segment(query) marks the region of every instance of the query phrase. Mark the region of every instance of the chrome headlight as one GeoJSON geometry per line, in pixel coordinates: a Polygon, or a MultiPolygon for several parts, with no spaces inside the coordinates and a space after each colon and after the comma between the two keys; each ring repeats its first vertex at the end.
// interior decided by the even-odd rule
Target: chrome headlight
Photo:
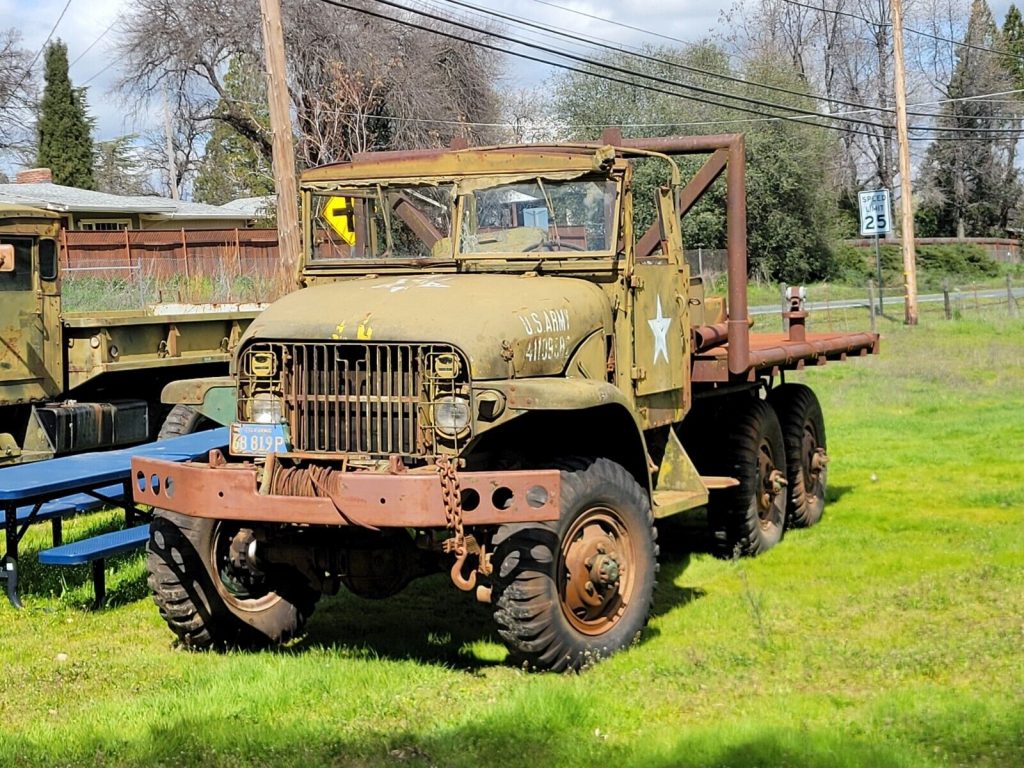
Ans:
{"type": "Polygon", "coordinates": [[[252,400],[251,411],[251,421],[255,423],[269,424],[284,423],[283,405],[280,398],[269,392],[256,393],[252,400]]]}
{"type": "Polygon", "coordinates": [[[447,396],[439,399],[433,404],[433,424],[436,429],[443,434],[450,437],[456,437],[462,434],[469,428],[471,420],[470,405],[467,399],[454,396],[447,396]]]}

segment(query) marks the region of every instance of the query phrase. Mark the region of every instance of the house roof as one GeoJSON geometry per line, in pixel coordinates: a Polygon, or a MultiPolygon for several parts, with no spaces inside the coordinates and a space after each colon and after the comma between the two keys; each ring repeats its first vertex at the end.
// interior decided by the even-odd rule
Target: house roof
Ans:
{"type": "Polygon", "coordinates": [[[194,219],[246,220],[253,217],[245,213],[222,207],[152,196],[124,196],[76,188],[50,183],[0,184],[0,203],[10,203],[31,206],[61,213],[104,213],[137,214],[165,220],[194,219]]]}
{"type": "Polygon", "coordinates": [[[276,195],[271,194],[263,196],[239,198],[230,201],[220,206],[221,208],[245,215],[250,218],[260,218],[272,215],[276,212],[276,195]]]}

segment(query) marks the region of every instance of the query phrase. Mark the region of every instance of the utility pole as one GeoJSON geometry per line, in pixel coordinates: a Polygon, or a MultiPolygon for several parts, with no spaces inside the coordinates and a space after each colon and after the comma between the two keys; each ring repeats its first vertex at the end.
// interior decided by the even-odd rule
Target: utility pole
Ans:
{"type": "Polygon", "coordinates": [[[172,125],[167,88],[165,83],[163,90],[163,105],[167,160],[168,166],[170,192],[172,199],[178,200],[180,196],[177,180],[177,174],[172,125]]]}
{"type": "Polygon", "coordinates": [[[287,87],[280,0],[260,0],[272,139],[272,165],[275,181],[280,271],[287,287],[296,281],[300,252],[296,173],[287,87]]]}
{"type": "Polygon", "coordinates": [[[897,137],[899,152],[899,168],[901,180],[901,213],[902,219],[901,234],[905,287],[905,322],[909,325],[916,325],[918,321],[916,274],[916,262],[911,184],[911,172],[907,120],[902,18],[901,0],[890,0],[894,55],[894,81],[897,137]]]}

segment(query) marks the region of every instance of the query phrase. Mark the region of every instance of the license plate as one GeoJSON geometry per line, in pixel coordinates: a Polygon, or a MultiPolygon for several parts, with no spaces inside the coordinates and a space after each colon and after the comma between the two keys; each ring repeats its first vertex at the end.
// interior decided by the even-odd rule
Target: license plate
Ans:
{"type": "Polygon", "coordinates": [[[290,447],[290,442],[287,425],[283,424],[273,424],[241,423],[237,422],[231,424],[230,430],[231,446],[231,453],[235,455],[258,456],[265,456],[271,453],[286,453],[290,447]]]}

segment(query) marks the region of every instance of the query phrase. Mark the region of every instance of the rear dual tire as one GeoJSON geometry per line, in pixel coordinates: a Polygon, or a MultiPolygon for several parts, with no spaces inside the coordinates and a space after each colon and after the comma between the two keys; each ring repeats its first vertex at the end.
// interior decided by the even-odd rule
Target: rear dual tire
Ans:
{"type": "Polygon", "coordinates": [[[785,483],[787,475],[786,454],[781,425],[775,411],[766,401],[751,398],[749,406],[743,408],[731,422],[719,427],[721,436],[710,464],[711,474],[729,476],[739,481],[737,486],[713,492],[708,507],[708,519],[711,549],[715,556],[726,559],[763,554],[777,544],[784,534],[786,515],[785,483]]]}
{"type": "Polygon", "coordinates": [[[801,384],[785,384],[773,389],[768,400],[775,409],[782,427],[787,463],[787,525],[796,528],[810,527],[820,521],[825,508],[827,483],[827,461],[824,419],[818,399],[810,388],[801,384]]]}

